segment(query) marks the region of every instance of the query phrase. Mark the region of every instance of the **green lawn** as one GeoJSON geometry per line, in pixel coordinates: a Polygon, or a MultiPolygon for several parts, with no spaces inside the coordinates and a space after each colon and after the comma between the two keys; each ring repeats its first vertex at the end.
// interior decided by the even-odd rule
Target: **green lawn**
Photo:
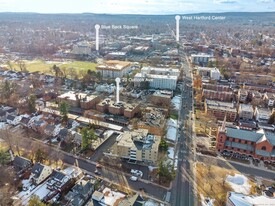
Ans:
{"type": "MultiPolygon", "coordinates": [[[[32,60],[34,61],[24,61],[26,65],[27,70],[30,72],[35,72],[37,71],[45,73],[50,73],[50,69],[54,64],[59,67],[62,68],[73,68],[77,70],[78,71],[83,70],[87,71],[88,69],[93,70],[95,70],[96,64],[96,63],[89,62],[83,61],[68,61],[64,62],[52,61],[32,60]]],[[[19,65],[15,62],[11,62],[12,66],[15,70],[20,70],[20,69],[19,65]]],[[[9,67],[6,63],[5,66],[9,68],[9,67]]]]}

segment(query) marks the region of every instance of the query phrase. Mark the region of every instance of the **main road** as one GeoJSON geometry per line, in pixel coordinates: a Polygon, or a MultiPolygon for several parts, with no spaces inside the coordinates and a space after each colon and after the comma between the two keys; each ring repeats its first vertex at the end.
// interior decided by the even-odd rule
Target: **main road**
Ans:
{"type": "Polygon", "coordinates": [[[179,125],[180,129],[179,137],[176,144],[176,151],[178,154],[178,159],[177,172],[176,177],[172,184],[171,193],[171,205],[176,206],[191,206],[195,205],[194,192],[194,183],[193,172],[192,167],[194,158],[193,154],[192,143],[192,109],[193,105],[192,88],[192,81],[190,69],[184,58],[182,65],[182,68],[185,74],[183,82],[181,96],[182,102],[179,114],[179,125]]]}

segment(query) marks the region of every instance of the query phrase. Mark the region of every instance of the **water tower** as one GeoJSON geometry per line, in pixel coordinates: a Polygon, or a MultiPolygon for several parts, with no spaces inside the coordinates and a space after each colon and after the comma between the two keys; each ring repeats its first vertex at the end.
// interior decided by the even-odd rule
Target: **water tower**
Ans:
{"type": "Polygon", "coordinates": [[[119,103],[119,85],[121,81],[120,78],[117,78],[115,79],[116,83],[116,103],[119,103]]]}

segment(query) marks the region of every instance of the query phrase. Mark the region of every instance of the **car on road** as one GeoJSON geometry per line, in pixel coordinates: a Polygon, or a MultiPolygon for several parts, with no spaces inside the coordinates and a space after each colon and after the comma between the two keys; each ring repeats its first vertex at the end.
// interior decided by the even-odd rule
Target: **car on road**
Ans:
{"type": "Polygon", "coordinates": [[[137,179],[139,178],[135,176],[131,176],[130,179],[130,180],[135,181],[139,180],[137,179]]]}

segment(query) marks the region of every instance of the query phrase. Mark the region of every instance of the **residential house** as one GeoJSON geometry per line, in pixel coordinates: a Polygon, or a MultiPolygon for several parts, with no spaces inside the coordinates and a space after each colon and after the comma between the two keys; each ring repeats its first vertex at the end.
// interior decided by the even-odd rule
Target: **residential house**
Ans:
{"type": "Polygon", "coordinates": [[[3,107],[3,110],[6,111],[7,115],[11,115],[15,116],[18,115],[18,110],[16,108],[10,107],[3,107]]]}
{"type": "Polygon", "coordinates": [[[84,205],[84,204],[92,194],[94,190],[94,186],[96,182],[96,180],[95,179],[91,179],[87,180],[83,178],[81,178],[71,190],[65,197],[65,201],[66,199],[68,201],[67,205],[70,206],[80,206],[84,205]]]}
{"type": "Polygon", "coordinates": [[[47,136],[49,136],[53,137],[57,136],[57,135],[60,131],[60,125],[55,125],[49,124],[45,127],[44,132],[47,136]]]}
{"type": "Polygon", "coordinates": [[[64,129],[60,129],[59,133],[57,134],[57,138],[61,140],[66,140],[67,138],[67,136],[68,138],[70,134],[68,129],[66,128],[62,128],[64,129]]]}
{"type": "Polygon", "coordinates": [[[1,122],[5,122],[6,120],[6,111],[5,111],[2,109],[0,109],[0,120],[1,122]]]}
{"type": "Polygon", "coordinates": [[[38,185],[48,178],[51,174],[52,172],[52,168],[48,166],[44,165],[40,163],[36,163],[33,167],[31,171],[31,175],[30,178],[33,184],[38,185]]]}
{"type": "Polygon", "coordinates": [[[15,126],[19,124],[22,117],[22,116],[7,115],[7,120],[6,118],[7,123],[15,126]]]}
{"type": "Polygon", "coordinates": [[[28,117],[22,117],[22,118],[19,123],[22,127],[28,127],[28,122],[29,124],[30,118],[28,117]]]}
{"type": "Polygon", "coordinates": [[[13,164],[15,171],[19,172],[24,171],[31,167],[32,165],[32,164],[31,160],[25,158],[20,156],[15,156],[13,163],[13,164]]]}
{"type": "Polygon", "coordinates": [[[71,178],[67,175],[59,171],[53,170],[53,171],[50,177],[47,181],[47,189],[54,190],[58,190],[56,191],[62,192],[66,189],[68,189],[68,187],[70,184],[70,182],[71,178]]]}
{"type": "Polygon", "coordinates": [[[41,134],[44,133],[44,130],[47,125],[47,122],[43,120],[38,120],[36,121],[35,121],[31,123],[29,123],[31,128],[41,134]]]}

